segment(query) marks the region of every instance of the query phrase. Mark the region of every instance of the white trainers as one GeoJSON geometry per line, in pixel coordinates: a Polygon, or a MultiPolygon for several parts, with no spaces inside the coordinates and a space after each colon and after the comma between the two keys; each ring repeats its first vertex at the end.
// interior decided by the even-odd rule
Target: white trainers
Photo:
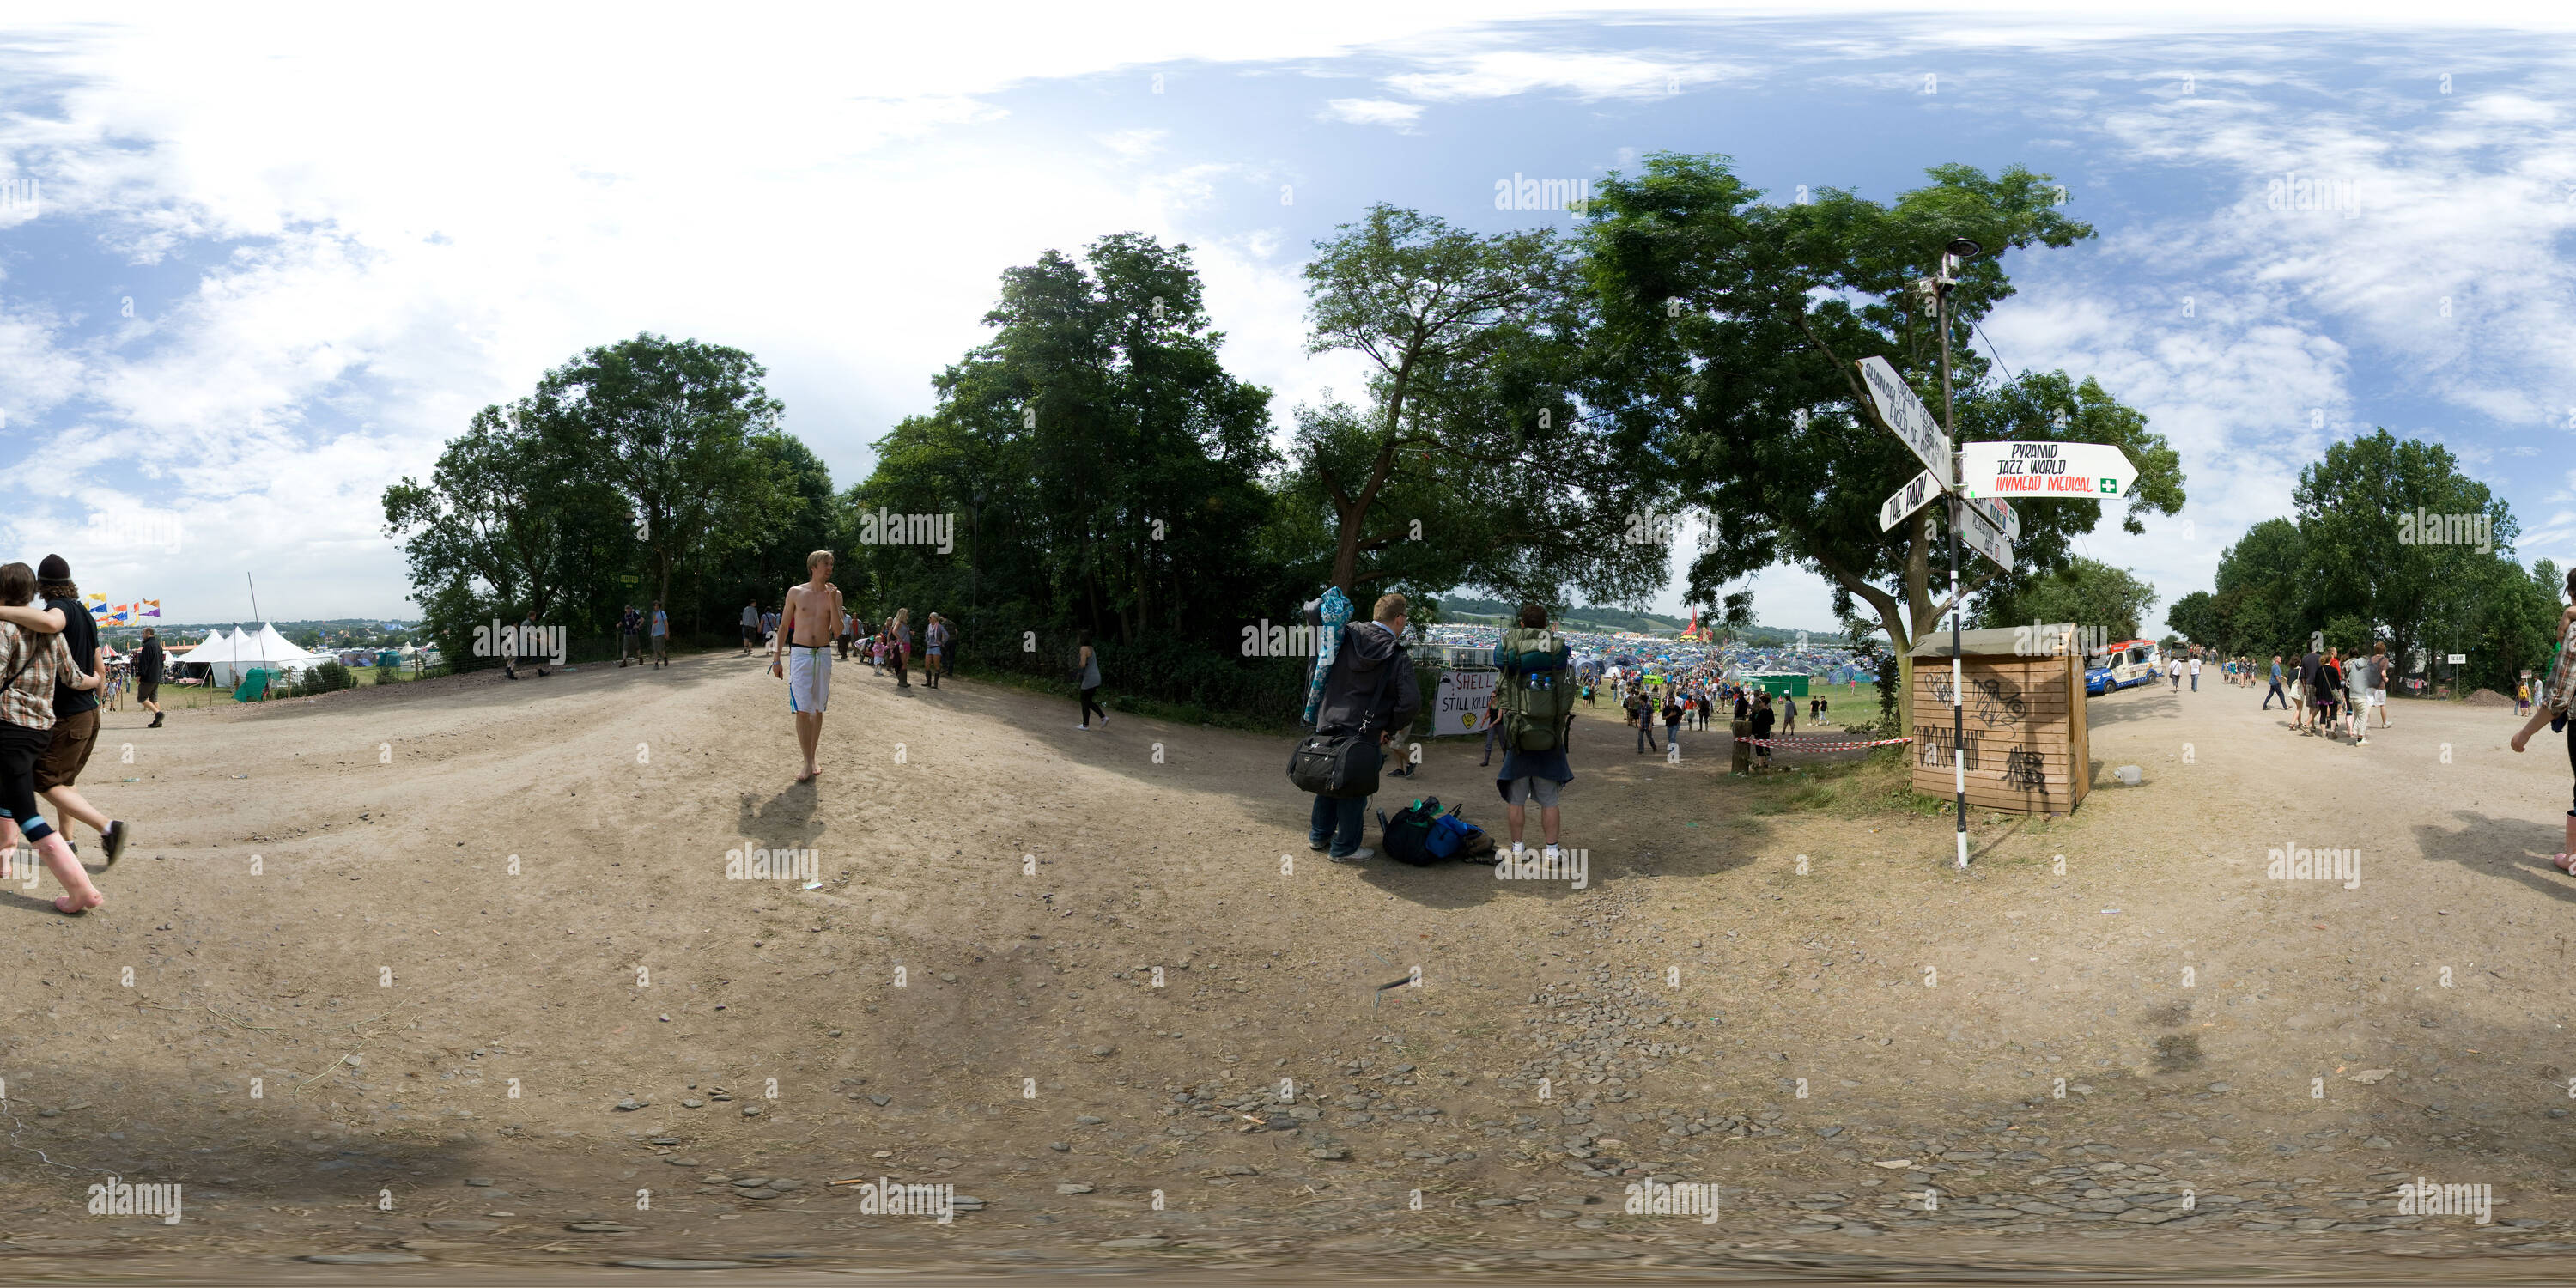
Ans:
{"type": "Polygon", "coordinates": [[[1375,851],[1368,847],[1360,847],[1348,855],[1327,855],[1332,862],[1346,864],[1362,864],[1374,856],[1375,851]]]}

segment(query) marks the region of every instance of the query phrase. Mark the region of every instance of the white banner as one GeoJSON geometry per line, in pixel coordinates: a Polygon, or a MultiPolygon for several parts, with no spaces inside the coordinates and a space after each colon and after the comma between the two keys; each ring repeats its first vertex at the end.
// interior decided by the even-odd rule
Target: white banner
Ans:
{"type": "Polygon", "coordinates": [[[1434,737],[1481,734],[1499,681],[1500,672],[1488,670],[1467,671],[1453,670],[1444,673],[1438,690],[1434,715],[1434,737]]]}
{"type": "Polygon", "coordinates": [[[2096,499],[2125,495],[2135,483],[2136,471],[2123,452],[2114,445],[2047,441],[1973,442],[1961,448],[1961,489],[1969,498],[2096,499]]]}

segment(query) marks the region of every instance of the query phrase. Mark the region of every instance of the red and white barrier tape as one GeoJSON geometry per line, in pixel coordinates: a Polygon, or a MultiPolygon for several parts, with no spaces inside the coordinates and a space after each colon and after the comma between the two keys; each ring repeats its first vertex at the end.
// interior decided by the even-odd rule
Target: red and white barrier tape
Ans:
{"type": "Polygon", "coordinates": [[[1821,743],[1783,739],[1760,739],[1746,738],[1734,740],[1752,746],[1781,748],[1790,750],[1815,751],[1860,749],[1909,743],[1913,741],[1909,736],[1885,740],[1821,743]]]}

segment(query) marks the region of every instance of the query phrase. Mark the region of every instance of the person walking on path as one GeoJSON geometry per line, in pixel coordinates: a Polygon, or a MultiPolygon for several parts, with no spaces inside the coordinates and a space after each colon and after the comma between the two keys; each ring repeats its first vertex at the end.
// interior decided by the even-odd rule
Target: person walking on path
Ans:
{"type": "MultiPolygon", "coordinates": [[[[15,613],[0,614],[0,702],[0,812],[0,849],[15,853],[22,835],[67,892],[51,904],[59,912],[77,917],[104,902],[67,840],[51,827],[36,804],[35,784],[39,760],[48,753],[55,717],[52,704],[61,687],[87,692],[99,686],[98,677],[82,672],[62,630],[30,630],[15,613]]],[[[0,609],[25,609],[37,589],[37,574],[22,562],[0,566],[0,609]]]]}
{"type": "Polygon", "coordinates": [[[54,689],[47,745],[34,766],[33,789],[56,806],[65,834],[75,819],[101,834],[109,863],[120,857],[129,836],[125,823],[109,819],[74,788],[96,745],[99,729],[99,696],[104,669],[95,619],[84,606],[66,560],[51,553],[39,564],[37,591],[45,607],[0,606],[0,618],[26,630],[59,634],[69,649],[75,668],[54,689]]]}
{"type": "Polygon", "coordinates": [[[1079,693],[1081,722],[1078,728],[1089,732],[1091,715],[1096,711],[1100,717],[1100,727],[1105,730],[1107,723],[1107,712],[1095,699],[1102,682],[1097,655],[1092,645],[1090,631],[1079,632],[1075,677],[1079,693]]]}
{"type": "Polygon", "coordinates": [[[941,669],[947,642],[947,629],[940,614],[933,612],[929,617],[924,633],[926,654],[924,670],[927,688],[936,689],[940,687],[941,669]]]}
{"type": "Polygon", "coordinates": [[[159,641],[154,627],[146,627],[143,632],[142,643],[135,657],[134,672],[138,705],[153,712],[153,719],[145,728],[162,727],[165,714],[157,702],[157,690],[166,665],[166,653],[159,641]]]}
{"type": "Polygon", "coordinates": [[[1658,753],[1661,749],[1655,744],[1652,732],[1653,712],[1641,687],[1632,687],[1625,701],[1625,708],[1635,725],[1638,733],[1637,754],[1658,753]]]}
{"type": "Polygon", "coordinates": [[[669,623],[667,613],[657,599],[652,604],[649,635],[654,664],[657,669],[667,666],[668,658],[669,623]]]}
{"type": "Polygon", "coordinates": [[[1772,749],[1767,744],[1772,735],[1776,715],[1771,704],[1768,690],[1756,694],[1750,717],[1754,751],[1759,769],[1765,771],[1769,768],[1772,749]]]}
{"type": "Polygon", "coordinates": [[[1753,749],[1748,740],[1753,737],[1751,717],[1751,704],[1738,690],[1735,697],[1730,726],[1732,743],[1730,769],[1730,776],[1748,776],[1751,771],[1753,749]]]}
{"type": "Polygon", "coordinates": [[[622,669],[632,661],[642,662],[640,632],[641,618],[636,608],[630,604],[625,606],[617,624],[619,643],[619,655],[618,666],[622,669]]]}
{"type": "Polygon", "coordinates": [[[2190,686],[2192,693],[2197,691],[2202,665],[2202,660],[2196,653],[2188,662],[2190,678],[2190,686]]]}
{"type": "Polygon", "coordinates": [[[1484,736],[1483,757],[1480,761],[1480,767],[1490,767],[1494,748],[1501,735],[1501,705],[1495,694],[1489,693],[1488,705],[1483,724],[1484,736]]]}
{"type": "Polygon", "coordinates": [[[888,623],[887,629],[889,653],[899,689],[909,689],[909,654],[912,637],[908,608],[900,608],[888,623]]]}
{"type": "Polygon", "coordinates": [[[2370,692],[2374,684],[2374,658],[2356,656],[2345,667],[2347,707],[2347,725],[2356,747],[2368,745],[2367,735],[2370,692]]]}
{"type": "Polygon", "coordinates": [[[746,604],[740,616],[741,638],[740,656],[748,656],[762,635],[763,617],[755,598],[746,604]]]}
{"type": "Polygon", "coordinates": [[[1679,728],[1684,716],[1684,711],[1678,700],[1668,690],[1661,713],[1665,724],[1665,744],[1668,749],[1675,745],[1679,728]]]}
{"type": "MultiPolygon", "coordinates": [[[[2558,649],[2535,696],[2536,706],[2524,725],[2511,737],[2511,750],[2518,754],[2524,752],[2529,739],[2542,727],[2556,721],[2564,723],[2571,774],[2576,772],[2576,719],[2566,719],[2576,706],[2576,569],[2568,571],[2565,587],[2568,609],[2562,616],[2558,649]]],[[[2569,808],[2564,821],[2564,848],[2552,861],[2552,867],[2576,876],[2576,817],[2576,807],[2569,808]]]]}
{"type": "Polygon", "coordinates": [[[805,766],[794,782],[807,783],[819,776],[817,753],[823,717],[828,707],[832,661],[830,649],[836,626],[843,618],[843,603],[838,588],[830,582],[834,558],[827,548],[808,554],[809,580],[787,590],[780,627],[771,646],[770,672],[789,680],[789,702],[805,766]],[[784,671],[781,666],[781,648],[788,654],[784,671]]]}
{"type": "MultiPolygon", "coordinates": [[[[2390,677],[2391,662],[2385,641],[2374,641],[2370,672],[2371,682],[2367,704],[2369,712],[2377,714],[2380,728],[2388,728],[2386,693],[2390,677]]],[[[2529,685],[2527,681],[2524,686],[2527,694],[2529,685]]]]}

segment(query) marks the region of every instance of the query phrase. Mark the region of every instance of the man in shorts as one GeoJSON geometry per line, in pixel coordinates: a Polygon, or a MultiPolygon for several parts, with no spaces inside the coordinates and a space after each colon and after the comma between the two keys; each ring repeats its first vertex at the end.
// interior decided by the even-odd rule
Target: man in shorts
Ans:
{"type": "Polygon", "coordinates": [[[669,625],[667,614],[658,600],[653,602],[649,618],[649,636],[654,664],[657,669],[667,666],[668,655],[669,625]]]}
{"type": "MultiPolygon", "coordinates": [[[[1497,788],[1507,805],[1507,831],[1513,853],[1522,849],[1528,804],[1534,800],[1539,805],[1541,831],[1547,845],[1543,856],[1551,865],[1558,860],[1561,820],[1559,803],[1561,790],[1573,778],[1567,759],[1565,739],[1548,751],[1521,751],[1505,739],[1505,759],[1497,775],[1497,788]]],[[[1523,604],[1516,620],[1523,629],[1548,629],[1550,620],[1543,605],[1523,604]]],[[[1502,645],[1496,645],[1496,666],[1501,666],[1502,645]]],[[[1640,712],[1641,723],[1648,713],[1640,712]]]]}
{"type": "Polygon", "coordinates": [[[831,651],[836,625],[842,620],[844,605],[839,591],[830,581],[834,561],[830,550],[816,550],[808,556],[809,580],[788,589],[780,622],[772,647],[772,675],[784,675],[789,681],[789,698],[805,766],[795,781],[803,784],[818,777],[817,751],[823,717],[828,704],[833,657],[831,651]],[[787,653],[782,670],[781,651],[787,653]]]}
{"type": "Polygon", "coordinates": [[[755,599],[746,604],[740,616],[740,624],[742,640],[740,655],[748,655],[754,646],[761,641],[763,617],[755,599]]]}
{"type": "MultiPolygon", "coordinates": [[[[58,681],[54,695],[54,722],[47,747],[34,766],[34,789],[56,806],[63,819],[61,829],[68,843],[71,822],[77,819],[102,835],[106,858],[111,864],[120,856],[128,840],[128,827],[97,810],[73,786],[95,747],[99,726],[99,700],[96,688],[85,690],[58,681]]],[[[0,606],[0,618],[31,632],[62,634],[82,677],[99,675],[102,661],[95,620],[83,605],[65,558],[51,553],[39,564],[37,593],[43,605],[0,606]]]]}
{"type": "Polygon", "coordinates": [[[166,654],[157,638],[155,628],[146,627],[134,663],[137,699],[140,706],[152,712],[155,717],[145,728],[162,727],[165,713],[157,704],[157,689],[166,664],[166,654]]]}
{"type": "Polygon", "coordinates": [[[641,648],[641,615],[632,604],[625,606],[619,622],[620,642],[619,668],[623,668],[629,664],[630,659],[640,663],[643,659],[641,648]]]}

